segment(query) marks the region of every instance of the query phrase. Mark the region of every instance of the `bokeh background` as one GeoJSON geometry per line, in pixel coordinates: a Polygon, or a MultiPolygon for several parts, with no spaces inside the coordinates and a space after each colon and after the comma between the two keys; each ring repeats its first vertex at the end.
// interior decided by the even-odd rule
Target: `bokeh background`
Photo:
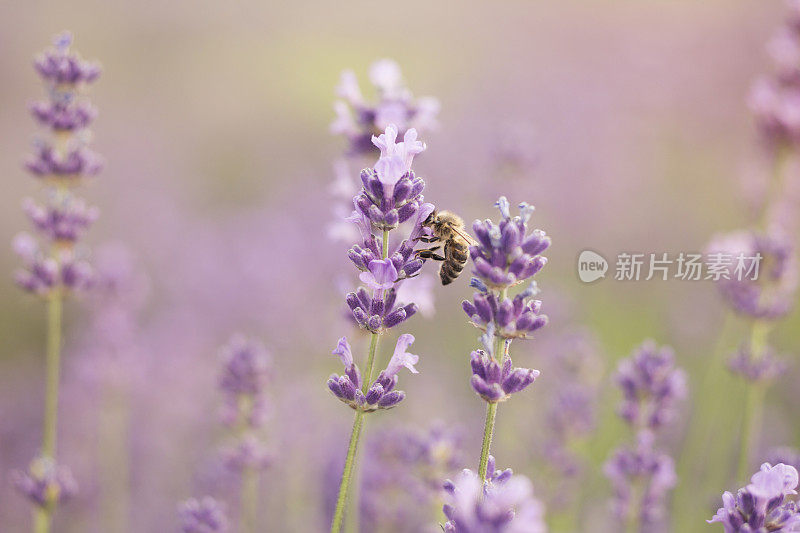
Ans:
{"type": "MultiPolygon", "coordinates": [[[[515,344],[516,363],[541,369],[563,336],[578,332],[590,340],[598,360],[591,377],[600,388],[596,427],[587,450],[594,466],[585,473],[581,516],[599,530],[615,531],[601,465],[614,447],[630,436],[613,413],[618,396],[609,377],[617,362],[647,337],[672,346],[690,377],[690,394],[666,444],[679,461],[691,416],[714,398],[723,398],[719,415],[730,420],[702,444],[718,464],[712,472],[680,480],[669,531],[706,531],[722,491],[737,488],[730,475],[745,387],[727,375],[715,351],[732,351],[743,336],[741,323],[729,319],[709,282],[579,282],[575,269],[578,253],[587,247],[613,260],[618,252],[700,252],[713,234],[745,226],[751,221],[746,185],[768,171],[745,100],[754,77],[770,70],[764,45],[784,15],[782,3],[747,0],[668,1],[391,3],[139,2],[8,2],[0,5],[0,176],[0,244],[29,226],[18,204],[39,189],[20,165],[37,131],[26,106],[43,93],[30,61],[60,30],[71,29],[82,56],[102,62],[103,75],[91,92],[100,114],[93,127],[95,148],[105,157],[105,170],[82,191],[103,213],[87,239],[93,250],[124,245],[148,287],[136,311],[139,330],[125,364],[110,371],[90,344],[91,301],[73,301],[67,308],[59,454],[81,483],[81,495],[58,511],[56,531],[175,531],[177,503],[193,495],[226,495],[213,458],[220,440],[217,349],[237,330],[263,339],[273,356],[271,444],[278,457],[263,485],[262,512],[269,532],[325,530],[330,474],[340,463],[353,415],[325,390],[325,378],[340,366],[330,352],[339,337],[351,332],[341,313],[342,279],[353,281],[344,243],[331,241],[333,163],[346,144],[328,132],[340,70],[351,67],[364,83],[370,62],[386,56],[397,60],[413,93],[436,96],[442,104],[438,129],[423,136],[429,148],[414,164],[427,183],[426,199],[471,219],[496,215],[492,205],[500,194],[537,205],[534,223],[553,237],[548,266],[537,278],[551,323],[539,339],[515,344]]],[[[434,289],[435,313],[413,318],[402,327],[416,336],[420,375],[402,377],[408,399],[396,409],[370,418],[368,433],[402,424],[426,426],[436,420],[460,428],[466,450],[464,467],[476,468],[484,406],[469,388],[468,354],[476,345],[476,332],[465,320],[459,302],[471,294],[466,277],[450,287],[434,289]]],[[[0,473],[4,476],[30,461],[41,436],[44,306],[12,285],[12,274],[18,263],[8,244],[0,258],[0,380],[0,473]]],[[[546,371],[533,387],[501,408],[494,450],[500,464],[530,476],[542,497],[550,484],[542,447],[549,388],[546,371]]],[[[799,444],[797,364],[770,391],[760,448],[799,444]]],[[[4,481],[0,486],[0,531],[25,531],[30,508],[4,481]]],[[[795,313],[774,332],[781,351],[796,354],[800,341],[795,313]]]]}

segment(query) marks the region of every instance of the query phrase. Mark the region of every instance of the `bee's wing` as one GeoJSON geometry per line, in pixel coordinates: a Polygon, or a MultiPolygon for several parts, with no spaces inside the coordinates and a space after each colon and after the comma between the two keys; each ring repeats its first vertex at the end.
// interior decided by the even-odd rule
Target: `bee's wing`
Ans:
{"type": "Polygon", "coordinates": [[[453,231],[466,241],[470,246],[474,246],[478,245],[478,242],[470,235],[466,231],[460,230],[462,229],[453,228],[453,231]]]}

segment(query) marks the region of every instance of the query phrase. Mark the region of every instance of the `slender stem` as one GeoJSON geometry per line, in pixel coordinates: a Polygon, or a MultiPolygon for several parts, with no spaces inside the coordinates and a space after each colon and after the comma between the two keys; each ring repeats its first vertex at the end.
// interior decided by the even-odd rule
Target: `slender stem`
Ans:
{"type": "Polygon", "coordinates": [[[50,531],[51,519],[51,514],[49,509],[45,509],[40,507],[36,507],[34,514],[34,520],[33,531],[36,533],[47,533],[50,531]]]}
{"type": "Polygon", "coordinates": [[[495,421],[497,410],[497,402],[489,402],[487,406],[485,425],[479,465],[479,478],[484,481],[487,479],[487,472],[488,458],[490,453],[490,449],[493,436],[495,421]]]}
{"type": "Polygon", "coordinates": [[[373,333],[371,336],[365,375],[363,376],[362,393],[366,394],[372,381],[375,359],[379,337],[378,333],[373,333]]]}
{"type": "Polygon", "coordinates": [[[244,533],[253,533],[257,530],[258,516],[258,506],[259,478],[257,470],[250,468],[245,468],[242,473],[241,502],[241,531],[244,533]]]}
{"type": "Polygon", "coordinates": [[[631,494],[631,502],[626,519],[626,525],[625,529],[626,533],[639,533],[641,529],[640,521],[642,512],[642,493],[644,489],[642,485],[642,480],[637,478],[632,481],[631,494]]]}
{"type": "MultiPolygon", "coordinates": [[[[56,450],[56,445],[60,366],[61,337],[63,297],[60,287],[55,287],[49,296],[47,303],[47,325],[45,375],[45,408],[43,426],[41,456],[55,460],[56,450]]],[[[33,532],[38,533],[49,533],[51,528],[53,507],[52,503],[43,507],[37,507],[34,511],[34,517],[33,532]]]]}
{"type": "Polygon", "coordinates": [[[388,232],[389,234],[388,230],[383,230],[382,237],[382,258],[384,259],[388,257],[389,241],[388,232]]]}
{"type": "MultiPolygon", "coordinates": [[[[747,394],[743,418],[737,474],[737,481],[744,480],[748,477],[750,457],[761,430],[761,422],[765,390],[765,384],[757,382],[747,383],[747,394]]],[[[750,356],[756,362],[765,354],[767,343],[767,337],[770,329],[770,325],[762,321],[755,320],[752,326],[750,344],[750,356]]]]}
{"type": "MultiPolygon", "coordinates": [[[[489,402],[487,407],[484,431],[479,466],[479,478],[484,481],[487,479],[487,471],[488,459],[493,436],[498,404],[495,402],[489,402]]],[[[499,363],[504,363],[509,356],[509,343],[501,336],[495,335],[492,357],[496,360],[499,354],[503,353],[499,363]]],[[[503,301],[507,295],[507,289],[503,289],[500,296],[500,301],[503,301]]]]}
{"type": "Polygon", "coordinates": [[[61,290],[56,287],[48,300],[47,344],[46,359],[46,374],[45,407],[43,430],[42,456],[54,459],[56,452],[56,439],[59,386],[61,339],[62,307],[62,297],[61,290]]]}
{"type": "Polygon", "coordinates": [[[333,519],[331,527],[331,533],[340,533],[342,525],[349,486],[351,481],[353,469],[355,464],[356,454],[364,420],[364,412],[358,409],[356,412],[343,472],[333,519]]]}

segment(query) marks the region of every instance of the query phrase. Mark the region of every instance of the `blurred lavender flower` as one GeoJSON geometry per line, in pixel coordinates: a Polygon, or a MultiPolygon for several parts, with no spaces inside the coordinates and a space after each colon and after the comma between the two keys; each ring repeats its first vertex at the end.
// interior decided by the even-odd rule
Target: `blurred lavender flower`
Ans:
{"type": "Polygon", "coordinates": [[[221,350],[222,369],[219,379],[219,387],[223,395],[223,423],[234,430],[233,443],[222,450],[223,462],[234,471],[242,472],[251,468],[259,470],[269,465],[270,455],[257,432],[263,425],[267,417],[268,403],[266,395],[266,388],[270,378],[270,358],[264,346],[258,341],[236,334],[221,350]]]}
{"type": "Polygon", "coordinates": [[[776,320],[786,315],[794,306],[798,280],[796,259],[790,239],[774,234],[764,234],[748,231],[741,231],[714,237],[706,249],[709,254],[720,254],[735,263],[734,271],[728,279],[722,277],[717,282],[723,297],[732,310],[747,317],[762,320],[776,320]],[[739,257],[760,257],[758,268],[750,274],[749,268],[740,275],[739,257]]]}
{"type": "Polygon", "coordinates": [[[675,368],[673,351],[668,347],[659,347],[651,340],[647,340],[632,354],[631,358],[622,360],[617,369],[616,381],[623,394],[623,400],[618,411],[621,417],[637,430],[646,428],[655,430],[671,420],[675,413],[676,403],[686,396],[686,376],[682,370],[675,368]]]}
{"type": "Polygon", "coordinates": [[[31,462],[27,471],[13,471],[11,479],[12,483],[17,490],[34,504],[43,508],[50,508],[69,499],[77,493],[78,486],[70,471],[67,467],[58,465],[50,457],[37,457],[31,462]]]}
{"type": "Polygon", "coordinates": [[[798,472],[794,467],[780,463],[773,466],[769,463],[763,463],[759,471],[752,476],[750,484],[739,490],[735,496],[729,492],[725,492],[722,497],[723,505],[708,523],[720,522],[723,526],[725,533],[778,532],[787,532],[800,531],[800,509],[796,502],[788,500],[787,496],[797,494],[798,472]]]}
{"type": "Polygon", "coordinates": [[[72,35],[67,31],[56,36],[54,40],[54,47],[47,50],[36,58],[34,66],[39,75],[53,88],[57,90],[73,90],[77,85],[94,82],[100,75],[100,66],[96,63],[83,60],[77,53],[71,51],[72,35]]]}
{"type": "Polygon", "coordinates": [[[34,176],[47,179],[46,200],[42,205],[31,199],[24,200],[23,208],[35,229],[46,243],[38,246],[33,237],[26,234],[18,235],[14,242],[14,250],[21,257],[24,268],[16,273],[17,284],[25,290],[43,296],[60,289],[75,290],[85,288],[89,285],[91,270],[75,251],[75,243],[98,217],[98,210],[76,196],[68,187],[80,182],[81,176],[95,174],[100,170],[99,158],[86,148],[84,140],[90,136],[86,130],[96,113],[90,104],[80,96],[81,87],[97,79],[100,71],[96,64],[84,61],[70,49],[72,38],[69,33],[56,36],[54,48],[47,51],[35,61],[35,67],[47,87],[48,100],[34,103],[31,107],[34,118],[51,132],[50,140],[38,139],[33,157],[26,162],[26,167],[34,176]]]}
{"type": "MultiPolygon", "coordinates": [[[[451,481],[444,483],[448,498],[443,510],[448,521],[444,526],[444,531],[458,533],[544,533],[547,529],[544,519],[544,506],[534,497],[532,483],[526,477],[512,474],[510,470],[496,471],[485,483],[477,473],[465,469],[451,481]]],[[[494,462],[493,457],[490,462],[493,471],[494,462]]]]}
{"type": "Polygon", "coordinates": [[[614,492],[613,507],[618,518],[634,529],[637,525],[652,527],[662,516],[667,494],[675,486],[677,479],[672,458],[654,448],[656,432],[674,416],[676,402],[684,398],[686,393],[685,375],[683,371],[675,367],[673,351],[667,347],[657,347],[653,341],[646,341],[628,358],[619,363],[616,380],[623,394],[623,399],[618,413],[634,429],[636,442],[635,449],[622,445],[605,464],[604,472],[611,482],[614,492]]]}
{"type": "Polygon", "coordinates": [[[765,143],[776,149],[800,143],[800,27],[797,23],[797,12],[796,1],[788,2],[789,11],[786,22],[769,43],[768,50],[774,65],[773,75],[759,78],[754,84],[749,95],[748,104],[755,117],[765,143]]]}
{"type": "Polygon", "coordinates": [[[442,480],[456,472],[463,459],[462,440],[460,434],[440,423],[436,423],[426,430],[411,428],[391,428],[373,434],[368,442],[362,475],[361,502],[362,528],[368,531],[390,531],[414,533],[425,530],[435,519],[435,512],[440,509],[443,502],[442,480]]]}
{"type": "Polygon", "coordinates": [[[228,531],[228,523],[224,506],[212,497],[204,497],[202,500],[190,499],[181,504],[178,511],[181,524],[181,531],[184,533],[223,533],[228,531]]]}
{"type": "Polygon", "coordinates": [[[27,474],[16,474],[15,485],[38,505],[34,519],[37,531],[44,533],[50,532],[53,511],[57,504],[76,490],[76,485],[66,469],[56,466],[63,300],[69,292],[87,288],[91,282],[91,269],[76,250],[76,242],[97,218],[98,211],[76,196],[70,186],[80,183],[81,176],[99,171],[98,157],[86,148],[87,127],[95,115],[94,109],[78,95],[81,88],[99,77],[99,66],[84,61],[70,49],[72,38],[70,34],[64,33],[55,38],[55,46],[36,59],[35,68],[44,83],[49,100],[33,104],[31,109],[34,119],[50,131],[48,138],[37,140],[34,155],[26,161],[26,167],[36,178],[42,178],[46,188],[46,200],[42,205],[31,199],[24,200],[23,208],[42,242],[27,234],[20,234],[13,240],[13,249],[21,258],[24,267],[15,273],[16,282],[24,290],[42,297],[47,301],[47,318],[45,390],[42,443],[38,458],[33,461],[27,474]]]}
{"type": "Polygon", "coordinates": [[[621,519],[637,515],[642,524],[651,525],[658,522],[663,516],[667,494],[677,483],[674,462],[670,456],[654,449],[653,433],[643,432],[638,435],[638,442],[635,448],[621,447],[616,450],[604,467],[604,472],[611,482],[614,494],[614,512],[621,519]]]}
{"type": "Polygon", "coordinates": [[[38,242],[29,234],[21,233],[14,238],[13,249],[21,259],[24,268],[18,270],[15,274],[15,280],[18,286],[28,292],[44,298],[50,297],[55,290],[59,289],[65,292],[74,291],[83,291],[90,287],[93,277],[92,267],[85,261],[80,259],[71,251],[58,248],[53,250],[49,254],[42,250],[38,242]]]}
{"type": "Polygon", "coordinates": [[[64,196],[52,195],[47,205],[43,206],[28,197],[23,203],[23,209],[38,232],[54,243],[68,246],[75,242],[82,234],[99,216],[99,210],[95,207],[89,207],[83,199],[70,196],[64,196]]]}
{"type": "Polygon", "coordinates": [[[372,136],[381,134],[391,125],[395,125],[402,136],[409,128],[424,132],[435,127],[437,115],[439,111],[439,102],[432,97],[415,98],[403,82],[399,65],[392,60],[383,59],[371,64],[369,78],[377,93],[377,102],[371,103],[364,99],[354,73],[350,69],[343,72],[336,92],[339,99],[334,106],[337,117],[331,125],[331,132],[344,136],[348,141],[351,154],[367,154],[374,150],[371,140],[372,136]]]}
{"type": "Polygon", "coordinates": [[[271,453],[256,435],[248,434],[241,437],[232,445],[221,450],[221,455],[223,463],[229,470],[236,472],[242,472],[249,469],[254,470],[262,470],[268,467],[271,463],[273,458],[271,453]]]}
{"type": "Polygon", "coordinates": [[[748,344],[743,344],[738,351],[731,356],[728,361],[728,367],[731,372],[750,382],[771,381],[780,376],[788,367],[786,361],[776,356],[771,348],[767,347],[757,356],[752,353],[752,347],[748,344]]]}

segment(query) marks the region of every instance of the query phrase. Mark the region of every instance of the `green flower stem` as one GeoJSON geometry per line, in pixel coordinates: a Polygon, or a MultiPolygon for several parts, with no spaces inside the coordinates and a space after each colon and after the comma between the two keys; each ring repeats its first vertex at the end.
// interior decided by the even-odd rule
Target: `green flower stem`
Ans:
{"type": "Polygon", "coordinates": [[[625,523],[625,529],[626,533],[640,533],[641,529],[641,523],[642,503],[644,488],[642,480],[638,478],[632,481],[631,494],[631,501],[625,523]]]}
{"type": "Polygon", "coordinates": [[[253,533],[257,530],[258,516],[258,506],[259,478],[257,470],[246,466],[242,472],[241,501],[241,531],[244,533],[253,533]]]}
{"type": "MultiPolygon", "coordinates": [[[[59,389],[63,296],[61,288],[56,286],[49,295],[47,302],[47,325],[45,375],[45,406],[41,454],[44,457],[55,460],[57,440],[57,422],[59,389]]],[[[36,533],[49,533],[51,529],[53,507],[52,503],[44,507],[35,507],[33,530],[36,533]]]]}
{"type": "Polygon", "coordinates": [[[45,402],[45,408],[43,428],[42,455],[50,458],[55,459],[59,387],[62,318],[63,298],[60,288],[55,288],[48,299],[47,312],[48,321],[47,326],[46,377],[45,402]]]}
{"type": "MultiPolygon", "coordinates": [[[[241,531],[245,533],[255,533],[257,529],[258,519],[259,484],[259,473],[257,469],[245,466],[242,471],[239,508],[241,531]]],[[[249,420],[253,412],[255,401],[253,397],[243,393],[237,398],[238,408],[238,420],[235,432],[237,438],[243,438],[249,430],[249,420]]]]}
{"type": "MultiPolygon", "coordinates": [[[[763,383],[756,382],[748,384],[745,407],[743,417],[737,473],[737,481],[741,482],[748,478],[750,460],[752,452],[761,430],[763,404],[766,390],[763,383]]],[[[756,361],[763,357],[767,347],[767,339],[771,326],[767,322],[755,320],[752,325],[750,343],[751,357],[756,361]]]]}
{"type": "MultiPolygon", "coordinates": [[[[488,459],[493,436],[498,404],[495,402],[488,402],[487,407],[484,431],[478,472],[480,479],[485,481],[487,478],[487,471],[488,459]]],[[[509,344],[501,336],[495,336],[494,343],[494,351],[493,356],[502,352],[503,354],[501,362],[504,362],[508,357],[508,352],[509,344]]],[[[504,290],[501,297],[501,301],[506,297],[506,291],[504,290]]]]}
{"type": "Polygon", "coordinates": [[[484,481],[487,479],[487,472],[488,458],[492,441],[498,404],[495,402],[491,402],[487,404],[486,418],[482,446],[479,467],[479,478],[484,481]]]}
{"type": "Polygon", "coordinates": [[[333,520],[331,528],[331,533],[339,533],[342,526],[347,495],[355,463],[356,455],[364,420],[364,412],[358,409],[356,412],[343,472],[333,520]]]}
{"type": "MultiPolygon", "coordinates": [[[[339,533],[342,527],[349,490],[357,460],[357,453],[364,422],[364,411],[356,410],[354,421],[343,471],[333,519],[331,527],[331,533],[339,533]]],[[[372,332],[365,373],[363,377],[362,391],[365,395],[372,380],[375,363],[379,334],[372,332]]],[[[389,243],[388,230],[383,230],[382,241],[382,259],[386,259],[388,255],[389,243]]],[[[357,520],[358,514],[357,509],[352,518],[357,520]]]]}

